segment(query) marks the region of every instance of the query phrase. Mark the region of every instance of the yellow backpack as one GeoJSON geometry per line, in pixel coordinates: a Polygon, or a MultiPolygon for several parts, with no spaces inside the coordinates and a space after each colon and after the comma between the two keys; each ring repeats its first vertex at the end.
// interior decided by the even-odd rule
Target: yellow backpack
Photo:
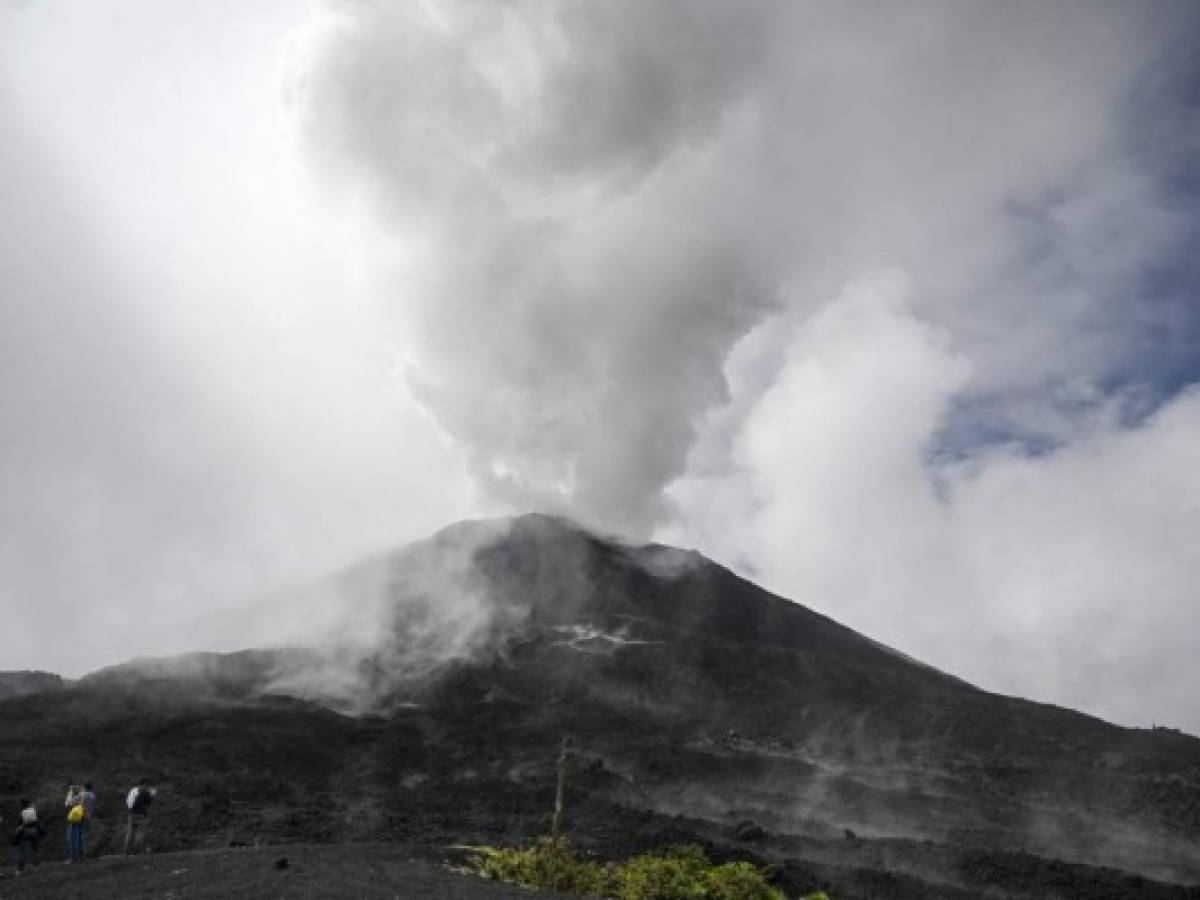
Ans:
{"type": "Polygon", "coordinates": [[[85,817],[85,807],[81,804],[76,804],[69,809],[67,816],[67,821],[72,824],[77,824],[82,822],[85,817]]]}

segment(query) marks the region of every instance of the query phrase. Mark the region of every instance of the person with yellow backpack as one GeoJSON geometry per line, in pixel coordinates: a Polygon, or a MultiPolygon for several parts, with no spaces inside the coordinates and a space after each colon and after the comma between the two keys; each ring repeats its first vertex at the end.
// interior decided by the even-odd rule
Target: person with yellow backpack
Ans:
{"type": "Polygon", "coordinates": [[[90,823],[95,811],[96,797],[90,782],[82,785],[74,784],[69,785],[66,801],[68,829],[67,840],[71,864],[83,862],[86,857],[87,836],[90,829],[90,823]]]}

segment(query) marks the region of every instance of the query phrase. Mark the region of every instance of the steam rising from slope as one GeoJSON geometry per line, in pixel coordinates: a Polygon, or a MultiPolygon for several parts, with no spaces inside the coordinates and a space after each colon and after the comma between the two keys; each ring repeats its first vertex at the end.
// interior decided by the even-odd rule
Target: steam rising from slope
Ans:
{"type": "MultiPolygon", "coordinates": [[[[583,609],[599,587],[589,564],[596,539],[567,522],[542,515],[461,522],[400,550],[369,559],[331,577],[284,593],[262,608],[253,629],[256,641],[307,649],[283,654],[265,690],[315,699],[358,712],[403,700],[456,662],[482,663],[508,653],[511,638],[527,634],[534,618],[567,622],[550,628],[569,642],[632,643],[628,633],[603,631],[590,623],[583,609]]],[[[647,561],[667,555],[664,548],[622,548],[632,563],[658,578],[667,574],[647,561]]],[[[682,553],[694,568],[702,559],[682,553]]],[[[672,561],[676,575],[686,570],[676,559],[672,561]]]]}
{"type": "Polygon", "coordinates": [[[283,661],[267,690],[317,699],[356,710],[370,709],[397,686],[410,687],[452,662],[478,658],[501,647],[503,639],[521,624],[528,607],[522,603],[503,603],[475,565],[478,551],[503,538],[511,524],[503,519],[447,529],[398,553],[380,555],[335,575],[280,595],[275,602],[260,610],[258,629],[264,640],[316,648],[309,658],[283,661]]]}

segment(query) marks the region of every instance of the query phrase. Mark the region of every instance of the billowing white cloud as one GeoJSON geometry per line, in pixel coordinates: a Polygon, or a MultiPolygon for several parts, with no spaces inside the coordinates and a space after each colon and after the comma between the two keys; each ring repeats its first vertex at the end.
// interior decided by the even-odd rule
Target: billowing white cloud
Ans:
{"type": "Polygon", "coordinates": [[[288,133],[274,78],[280,44],[305,11],[266,7],[236,18],[150,2],[0,8],[0,374],[0,609],[5,637],[0,668],[43,667],[72,675],[134,655],[241,646],[247,635],[241,609],[266,592],[321,574],[364,554],[422,536],[471,509],[458,455],[402,390],[395,375],[397,347],[357,310],[359,265],[342,248],[368,246],[348,223],[329,224],[289,172],[288,133]]]}
{"type": "Polygon", "coordinates": [[[972,390],[1004,393],[1096,371],[1123,351],[1107,317],[1115,295],[1179,238],[1178,224],[1123,140],[1127,93],[1172,36],[1133,8],[1060,6],[996,9],[947,3],[857,11],[823,4],[612,3],[584,9],[530,1],[503,5],[335,3],[318,13],[293,45],[288,95],[309,154],[336,190],[363,196],[397,246],[394,268],[381,287],[381,308],[408,344],[411,385],[426,407],[467,450],[484,493],[504,505],[560,508],[600,525],[641,534],[668,517],[661,490],[683,472],[703,416],[727,401],[724,360],[744,334],[785,305],[801,314],[827,299],[848,279],[885,264],[903,268],[918,282],[924,312],[950,329],[974,359],[972,390]]]}
{"type": "Polygon", "coordinates": [[[1094,407],[1062,447],[1034,456],[1019,446],[993,446],[956,465],[932,468],[927,455],[954,397],[969,377],[970,364],[949,342],[947,332],[915,316],[906,284],[892,275],[860,280],[796,331],[777,382],[755,401],[733,448],[734,470],[726,475],[684,478],[674,487],[689,537],[778,591],[986,688],[1072,705],[1123,722],[1200,726],[1190,700],[1195,634],[1200,633],[1200,608],[1195,599],[1200,563],[1192,549],[1200,539],[1200,478],[1194,459],[1200,440],[1200,390],[1186,390],[1134,429],[1120,424],[1118,402],[1094,407]]]}

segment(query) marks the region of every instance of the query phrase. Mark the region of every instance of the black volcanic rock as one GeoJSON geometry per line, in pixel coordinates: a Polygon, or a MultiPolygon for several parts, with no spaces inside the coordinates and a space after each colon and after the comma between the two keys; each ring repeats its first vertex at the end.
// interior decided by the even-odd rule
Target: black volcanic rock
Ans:
{"type": "Polygon", "coordinates": [[[375,839],[379,836],[420,843],[526,839],[545,830],[553,797],[555,746],[568,733],[575,749],[568,793],[568,828],[576,841],[600,853],[619,854],[686,839],[704,842],[711,851],[789,860],[793,889],[841,885],[835,896],[976,896],[992,885],[996,896],[1051,897],[1056,878],[1075,896],[1118,896],[1137,878],[1138,896],[1186,896],[1149,879],[1200,881],[1200,740],[1176,732],[1124,729],[1072,711],[990,694],[904,656],[793,602],[774,596],[693,552],[602,539],[552,516],[453,525],[431,538],[334,575],[316,590],[377,615],[371,641],[318,647],[144,660],[98,672],[64,691],[0,702],[0,800],[39,785],[47,803],[72,772],[109,784],[111,808],[134,777],[155,777],[163,789],[163,839],[178,846],[228,846],[230,841],[375,839]]]}

